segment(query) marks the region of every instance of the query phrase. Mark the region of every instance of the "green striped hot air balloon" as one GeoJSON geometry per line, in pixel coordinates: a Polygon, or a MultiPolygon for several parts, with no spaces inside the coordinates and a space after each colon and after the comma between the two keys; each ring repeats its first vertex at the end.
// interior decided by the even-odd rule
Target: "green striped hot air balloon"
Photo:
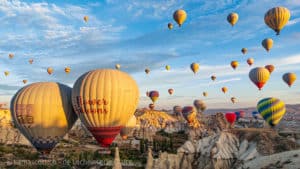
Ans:
{"type": "Polygon", "coordinates": [[[284,102],[276,98],[271,97],[269,98],[265,98],[259,101],[257,105],[257,109],[258,111],[269,125],[274,126],[278,124],[284,115],[286,111],[286,110],[284,102]]]}

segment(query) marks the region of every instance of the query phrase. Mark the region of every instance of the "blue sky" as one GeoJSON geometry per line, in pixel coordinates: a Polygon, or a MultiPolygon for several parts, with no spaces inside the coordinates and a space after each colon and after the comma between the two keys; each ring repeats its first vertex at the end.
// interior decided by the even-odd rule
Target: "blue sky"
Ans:
{"type": "Polygon", "coordinates": [[[176,105],[191,105],[194,99],[203,99],[207,104],[209,108],[231,108],[256,106],[257,101],[265,97],[271,96],[280,98],[288,104],[300,103],[300,85],[297,80],[291,89],[282,80],[282,75],[287,72],[300,73],[300,0],[260,0],[212,0],[201,1],[191,0],[187,2],[174,0],[166,1],[162,0],[148,1],[135,0],[129,1],[124,0],[88,1],[73,0],[61,1],[13,1],[1,0],[0,5],[0,72],[11,71],[10,76],[5,77],[4,73],[0,73],[0,101],[9,102],[13,94],[23,86],[22,80],[27,79],[29,83],[41,81],[57,81],[71,86],[80,75],[89,70],[99,68],[113,68],[116,63],[121,64],[121,69],[131,74],[137,82],[140,88],[140,107],[147,106],[151,100],[144,95],[147,90],[158,90],[161,96],[157,102],[157,108],[170,108],[176,105]],[[291,10],[290,22],[282,31],[280,36],[276,36],[274,32],[266,26],[263,19],[266,11],[274,6],[284,6],[291,10]],[[263,90],[259,92],[255,86],[249,81],[248,74],[250,68],[245,61],[252,56],[256,60],[252,67],[263,66],[267,64],[273,64],[276,68],[263,90]],[[181,8],[187,11],[188,18],[181,28],[176,25],[172,17],[173,12],[181,8]],[[225,19],[230,12],[238,12],[240,21],[233,27],[230,26],[225,19]],[[274,48],[268,53],[261,47],[261,41],[268,37],[274,39],[274,48]],[[200,71],[194,76],[189,67],[192,62],[200,63],[200,71]],[[230,66],[231,60],[236,60],[241,63],[235,72],[230,66]],[[63,72],[66,65],[71,67],[71,72],[68,76],[63,72]],[[54,72],[50,77],[46,71],[47,67],[54,67],[54,72]],[[167,22],[172,22],[175,28],[171,31],[167,29],[167,22]],[[221,92],[222,86],[227,86],[229,90],[226,95],[221,92]],[[229,101],[233,95],[239,101],[234,105],[229,101]],[[248,48],[248,52],[245,56],[239,51],[244,47],[248,48]],[[171,66],[171,71],[167,72],[163,69],[167,63],[171,66]],[[148,66],[151,70],[150,74],[146,77],[144,70],[148,66]],[[217,77],[216,82],[212,83],[210,77],[214,73],[217,77]],[[175,91],[173,95],[169,96],[167,90],[172,87],[175,91]],[[84,15],[89,15],[89,22],[85,23],[82,19],[84,15]],[[202,95],[202,91],[207,91],[209,96],[205,99],[202,95]],[[14,59],[8,59],[9,52],[15,54],[14,59]],[[30,58],[35,59],[32,65],[27,63],[30,58]]]}

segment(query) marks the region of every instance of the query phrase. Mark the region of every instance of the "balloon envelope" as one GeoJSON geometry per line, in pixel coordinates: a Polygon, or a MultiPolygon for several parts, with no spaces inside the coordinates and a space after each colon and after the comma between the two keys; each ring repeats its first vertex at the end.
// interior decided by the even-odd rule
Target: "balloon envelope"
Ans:
{"type": "Polygon", "coordinates": [[[233,124],[236,120],[236,114],[233,112],[227,112],[225,115],[226,120],[231,124],[233,124]]]}

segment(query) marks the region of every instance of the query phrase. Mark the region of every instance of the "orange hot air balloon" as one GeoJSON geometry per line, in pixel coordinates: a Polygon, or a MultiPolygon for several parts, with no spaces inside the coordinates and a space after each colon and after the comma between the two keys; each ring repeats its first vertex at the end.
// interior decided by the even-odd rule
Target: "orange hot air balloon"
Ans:
{"type": "Polygon", "coordinates": [[[49,67],[48,66],[47,71],[50,76],[53,72],[54,71],[53,68],[49,67]]]}
{"type": "Polygon", "coordinates": [[[197,115],[196,110],[193,106],[185,106],[182,110],[182,114],[184,118],[189,122],[187,123],[192,123],[196,118],[197,115]]]}
{"type": "Polygon", "coordinates": [[[33,63],[33,59],[29,59],[28,61],[31,65],[33,63]]]}
{"type": "Polygon", "coordinates": [[[124,72],[113,69],[97,69],[88,72],[79,77],[75,83],[72,92],[72,101],[74,109],[82,122],[92,134],[101,146],[108,147],[113,141],[115,137],[126,124],[130,118],[134,115],[139,99],[139,92],[137,84],[131,76],[124,72]]]}
{"type": "Polygon", "coordinates": [[[266,50],[268,53],[270,50],[273,46],[273,40],[271,38],[267,38],[262,41],[262,45],[266,50]]]}
{"type": "Polygon", "coordinates": [[[183,24],[187,17],[187,15],[185,11],[181,9],[177,10],[173,13],[173,18],[177,23],[179,26],[180,28],[182,24],[183,24]]]}
{"type": "Polygon", "coordinates": [[[168,92],[171,96],[173,94],[174,90],[175,89],[168,89],[168,92]]]}
{"type": "Polygon", "coordinates": [[[206,97],[207,97],[208,93],[207,92],[203,92],[203,96],[206,97]]]}
{"type": "Polygon", "coordinates": [[[222,87],[222,89],[221,89],[223,93],[226,93],[228,91],[227,87],[222,87]]]}
{"type": "Polygon", "coordinates": [[[254,63],[254,59],[252,58],[248,58],[247,61],[248,65],[250,66],[254,63]]]}
{"type": "Polygon", "coordinates": [[[288,85],[290,88],[295,81],[296,81],[297,77],[295,73],[285,73],[282,77],[283,81],[288,84],[288,85]]]}
{"type": "Polygon", "coordinates": [[[238,61],[232,61],[231,63],[231,67],[234,69],[236,69],[237,68],[239,64],[238,61]]]}
{"type": "Polygon", "coordinates": [[[276,35],[279,35],[281,30],[283,29],[283,28],[288,22],[290,18],[290,12],[287,8],[283,7],[274,7],[266,12],[264,18],[265,24],[267,25],[276,32],[276,35]]]}
{"type": "Polygon", "coordinates": [[[246,49],[248,48],[242,48],[241,51],[243,54],[246,54],[248,50],[246,49]]]}
{"type": "Polygon", "coordinates": [[[88,22],[89,18],[88,16],[84,16],[83,18],[85,22],[88,22]]]}
{"type": "Polygon", "coordinates": [[[137,120],[135,116],[133,115],[129,120],[126,125],[126,126],[122,128],[120,132],[120,135],[124,141],[125,140],[127,139],[129,134],[132,132],[136,125],[137,120]]]}
{"type": "Polygon", "coordinates": [[[14,56],[14,54],[10,53],[9,56],[9,57],[11,60],[14,56]]]}
{"type": "Polygon", "coordinates": [[[154,103],[158,100],[159,96],[159,92],[157,91],[150,91],[149,96],[153,103],[154,103]]]}
{"type": "Polygon", "coordinates": [[[27,80],[23,80],[23,83],[26,84],[27,82],[27,80]]]}
{"type": "Polygon", "coordinates": [[[5,76],[7,76],[11,73],[8,71],[6,71],[4,72],[5,76]]]}
{"type": "Polygon", "coordinates": [[[270,75],[274,70],[276,68],[272,65],[266,65],[265,68],[269,71],[270,75]]]}
{"type": "Polygon", "coordinates": [[[194,73],[195,74],[198,72],[199,68],[200,67],[198,63],[192,63],[190,66],[191,69],[194,73]]]}
{"type": "Polygon", "coordinates": [[[238,14],[236,13],[230,13],[227,17],[227,21],[233,26],[236,24],[239,18],[238,14]]]}
{"type": "Polygon", "coordinates": [[[150,110],[153,110],[155,107],[156,106],[152,103],[150,104],[149,105],[150,110]]]}
{"type": "Polygon", "coordinates": [[[169,30],[173,29],[173,24],[172,23],[168,23],[168,28],[169,30]]]}
{"type": "Polygon", "coordinates": [[[14,96],[11,101],[11,112],[13,121],[15,125],[20,131],[31,143],[38,151],[44,154],[48,154],[63,137],[70,130],[77,119],[77,117],[72,107],[71,100],[71,95],[72,89],[65,85],[59,83],[51,82],[38,82],[26,86],[19,90],[14,96]]]}
{"type": "Polygon", "coordinates": [[[257,86],[259,90],[261,90],[265,84],[269,79],[270,75],[269,71],[266,68],[262,67],[255,67],[257,68],[253,68],[249,73],[249,77],[252,82],[257,86]]]}
{"type": "Polygon", "coordinates": [[[145,71],[146,74],[149,74],[150,73],[150,69],[146,68],[145,71]]]}
{"type": "Polygon", "coordinates": [[[212,81],[215,81],[216,80],[216,76],[214,75],[212,75],[211,78],[212,81]]]}
{"type": "Polygon", "coordinates": [[[231,97],[231,102],[234,104],[235,103],[237,99],[235,97],[231,97]]]}
{"type": "Polygon", "coordinates": [[[65,67],[64,72],[65,70],[65,73],[69,74],[71,70],[71,68],[69,67],[65,67]]]}

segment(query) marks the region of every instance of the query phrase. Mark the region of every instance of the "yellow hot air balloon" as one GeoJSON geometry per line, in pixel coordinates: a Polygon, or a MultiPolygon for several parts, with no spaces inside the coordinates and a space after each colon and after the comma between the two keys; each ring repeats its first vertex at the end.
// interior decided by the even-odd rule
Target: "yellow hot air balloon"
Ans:
{"type": "Polygon", "coordinates": [[[172,23],[168,23],[168,28],[169,30],[173,29],[173,24],[172,23]]]}
{"type": "Polygon", "coordinates": [[[33,63],[33,59],[29,59],[28,61],[31,65],[33,63]]]}
{"type": "Polygon", "coordinates": [[[9,57],[11,60],[14,56],[14,54],[10,53],[9,56],[9,57]]]}
{"type": "Polygon", "coordinates": [[[11,101],[11,108],[12,118],[15,125],[20,131],[31,143],[39,152],[46,154],[50,153],[50,152],[55,146],[71,128],[77,119],[77,117],[72,107],[71,100],[71,88],[65,85],[59,83],[51,82],[38,82],[26,86],[18,91],[14,96],[11,101]]]}
{"type": "Polygon", "coordinates": [[[121,66],[120,64],[116,64],[115,67],[117,70],[120,70],[121,66]]]}
{"type": "Polygon", "coordinates": [[[98,70],[89,71],[78,78],[74,85],[72,93],[72,101],[75,112],[77,113],[82,122],[93,135],[101,146],[106,147],[112,143],[115,137],[126,124],[130,118],[134,115],[139,99],[139,90],[136,82],[131,76],[124,72],[118,70],[108,69],[96,69],[98,70]]]}
{"type": "Polygon", "coordinates": [[[250,66],[254,63],[254,59],[252,58],[248,58],[247,61],[248,65],[250,66]]]}
{"type": "Polygon", "coordinates": [[[49,67],[48,66],[47,71],[50,76],[53,72],[54,71],[53,68],[49,67]]]}
{"type": "Polygon", "coordinates": [[[195,75],[198,71],[200,66],[198,63],[192,63],[190,66],[191,69],[194,73],[195,75]]]}
{"type": "Polygon", "coordinates": [[[189,122],[187,123],[192,123],[196,118],[197,115],[196,110],[193,106],[185,106],[182,110],[182,114],[184,118],[189,122]]]}
{"type": "Polygon", "coordinates": [[[227,87],[222,87],[221,89],[223,93],[226,93],[228,91],[227,87]]]}
{"type": "Polygon", "coordinates": [[[132,131],[136,125],[137,120],[134,114],[129,120],[126,125],[126,126],[122,128],[120,132],[120,137],[121,135],[122,139],[126,140],[128,136],[132,131]]]}
{"type": "Polygon", "coordinates": [[[12,121],[11,114],[9,110],[5,108],[4,107],[3,109],[1,104],[0,113],[0,127],[3,128],[1,127],[6,128],[11,128],[13,126],[12,121]]]}
{"type": "Polygon", "coordinates": [[[286,111],[285,104],[284,102],[276,98],[264,98],[257,103],[257,109],[258,111],[268,124],[272,126],[272,127],[278,124],[284,115],[286,111]]]}
{"type": "Polygon", "coordinates": [[[150,73],[150,69],[146,68],[145,71],[146,74],[149,74],[150,73]]]}
{"type": "Polygon", "coordinates": [[[234,104],[235,103],[237,99],[235,97],[231,97],[231,102],[234,104]]]}
{"type": "Polygon", "coordinates": [[[233,26],[236,24],[239,18],[238,14],[236,13],[230,13],[227,17],[227,21],[233,26]]]}
{"type": "Polygon", "coordinates": [[[69,67],[65,67],[64,72],[65,70],[65,73],[69,74],[71,70],[71,68],[69,67]]]}
{"type": "Polygon", "coordinates": [[[208,96],[208,93],[207,92],[203,92],[203,96],[206,97],[208,96]]]}
{"type": "Polygon", "coordinates": [[[288,84],[289,87],[291,87],[293,83],[294,83],[297,78],[296,74],[294,73],[285,73],[282,77],[283,81],[288,84]]]}
{"type": "Polygon", "coordinates": [[[255,67],[257,68],[253,68],[249,73],[249,77],[252,82],[257,86],[259,90],[261,90],[265,84],[269,79],[270,75],[270,73],[267,68],[261,67],[255,67]]]}
{"type": "Polygon", "coordinates": [[[245,54],[248,52],[247,48],[242,48],[241,51],[244,55],[245,54]]]}
{"type": "Polygon", "coordinates": [[[4,72],[5,76],[7,76],[11,73],[8,71],[6,71],[4,72]]]}
{"type": "Polygon", "coordinates": [[[27,82],[27,80],[23,80],[23,83],[26,84],[27,82]]]}
{"type": "Polygon", "coordinates": [[[173,19],[176,21],[179,26],[180,28],[181,26],[185,21],[187,17],[187,15],[185,11],[181,9],[177,10],[173,13],[173,19]]]}
{"type": "Polygon", "coordinates": [[[234,69],[236,69],[238,67],[239,63],[238,61],[232,61],[231,63],[231,67],[234,69]]]}
{"type": "Polygon", "coordinates": [[[273,46],[273,40],[271,38],[267,38],[262,41],[262,45],[266,50],[268,53],[270,50],[273,46]]]}
{"type": "Polygon", "coordinates": [[[276,35],[279,35],[281,30],[283,29],[283,28],[288,22],[290,18],[290,12],[287,8],[283,7],[275,7],[267,11],[264,17],[264,20],[266,24],[267,25],[276,32],[276,35]]]}
{"type": "Polygon", "coordinates": [[[83,18],[85,22],[88,22],[89,18],[88,16],[84,16],[83,18]]]}
{"type": "Polygon", "coordinates": [[[165,68],[168,72],[169,71],[171,67],[169,66],[171,65],[166,65],[165,68]]]}

